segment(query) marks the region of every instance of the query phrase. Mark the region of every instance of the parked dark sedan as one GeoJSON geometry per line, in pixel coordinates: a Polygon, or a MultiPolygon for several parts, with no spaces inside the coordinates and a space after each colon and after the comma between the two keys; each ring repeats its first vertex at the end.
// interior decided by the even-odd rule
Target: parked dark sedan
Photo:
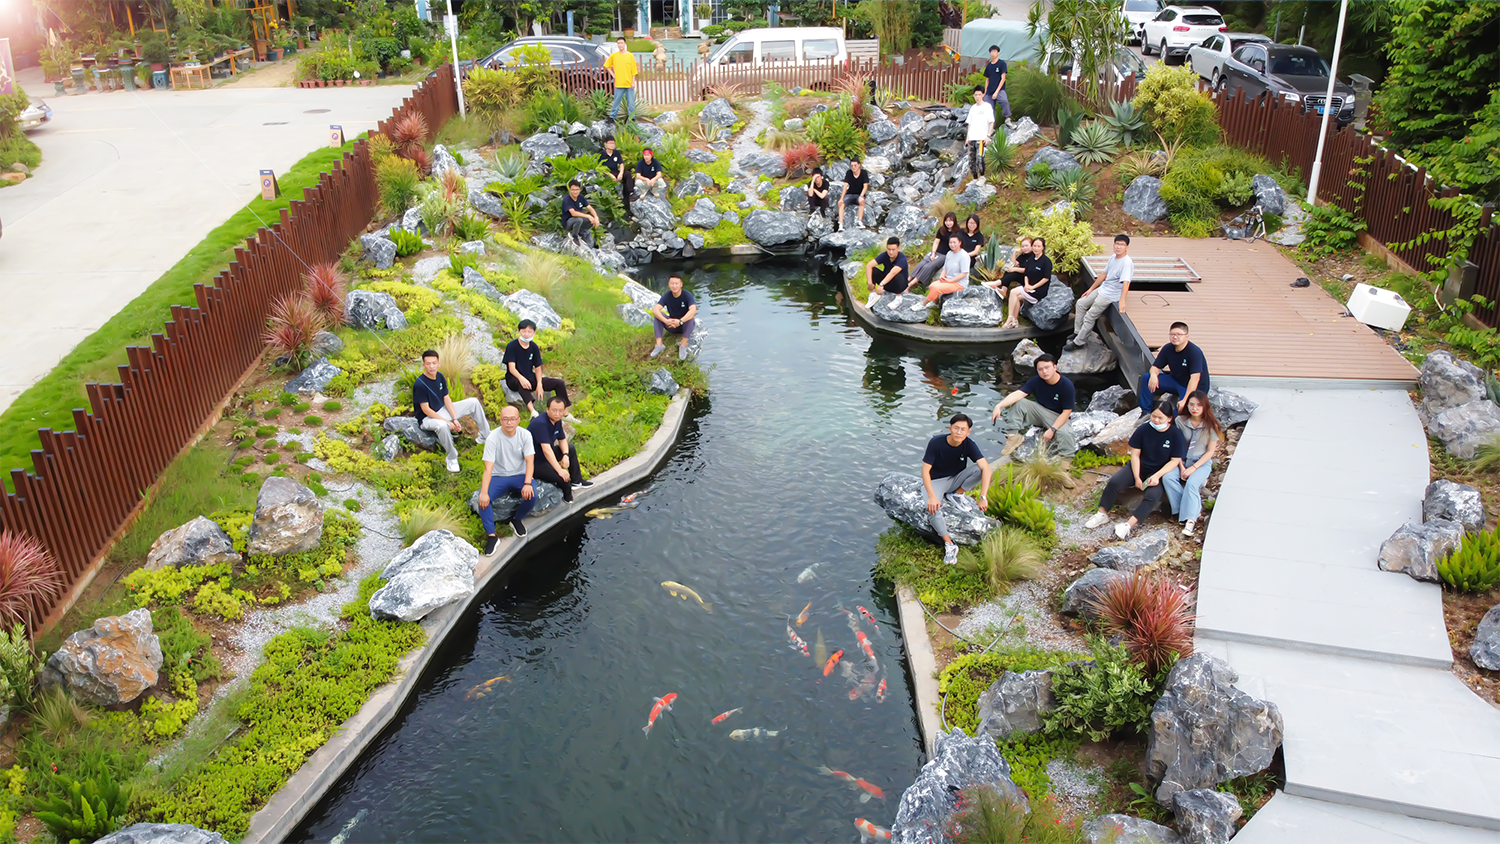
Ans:
{"type": "MultiPolygon", "coordinates": [[[[1329,79],[1329,66],[1315,50],[1300,46],[1252,43],[1240,46],[1224,63],[1219,79],[1219,87],[1232,97],[1243,91],[1251,98],[1266,95],[1301,104],[1304,109],[1323,114],[1329,79]]],[[[1348,84],[1336,82],[1331,110],[1340,128],[1353,120],[1355,92],[1348,84]]]]}

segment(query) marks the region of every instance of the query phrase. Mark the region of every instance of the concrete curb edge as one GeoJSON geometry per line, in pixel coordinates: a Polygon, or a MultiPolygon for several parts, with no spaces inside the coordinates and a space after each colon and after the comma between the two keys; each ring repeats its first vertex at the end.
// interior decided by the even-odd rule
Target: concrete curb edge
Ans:
{"type": "Polygon", "coordinates": [[[896,591],[901,631],[909,662],[917,704],[916,708],[925,751],[930,759],[935,751],[936,738],[941,727],[940,707],[941,703],[937,677],[937,663],[927,630],[925,613],[911,588],[901,584],[896,591]]]}

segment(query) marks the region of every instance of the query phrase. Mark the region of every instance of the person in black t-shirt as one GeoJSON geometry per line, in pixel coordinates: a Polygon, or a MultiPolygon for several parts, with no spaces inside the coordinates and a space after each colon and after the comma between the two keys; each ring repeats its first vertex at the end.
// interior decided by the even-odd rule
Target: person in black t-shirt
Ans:
{"type": "Polygon", "coordinates": [[[665,199],[667,195],[667,182],[660,163],[655,160],[653,150],[647,148],[642,151],[642,159],[637,164],[635,170],[635,179],[636,189],[646,195],[656,192],[660,198],[665,199]]]}
{"type": "Polygon", "coordinates": [[[868,289],[871,295],[869,304],[873,307],[874,302],[880,295],[889,294],[901,295],[908,287],[910,283],[908,264],[906,256],[900,252],[900,240],[895,236],[888,238],[885,251],[867,263],[866,272],[868,289]]]}
{"type": "Polygon", "coordinates": [[[831,187],[821,168],[815,168],[810,181],[806,190],[810,209],[809,222],[820,213],[826,218],[829,210],[831,187]]]}
{"type": "Polygon", "coordinates": [[[944,497],[962,493],[968,489],[979,489],[979,508],[987,509],[987,491],[990,485],[992,470],[978,446],[969,436],[972,423],[967,415],[959,413],[950,418],[948,434],[935,436],[929,442],[924,453],[921,476],[926,493],[930,529],[944,541],[944,562],[951,565],[957,561],[957,547],[952,541],[942,509],[944,497]]]}
{"type": "Polygon", "coordinates": [[[603,142],[603,150],[599,156],[604,167],[614,181],[621,186],[623,205],[625,212],[629,213],[633,190],[633,179],[627,179],[627,170],[622,154],[617,148],[617,142],[613,136],[607,136],[603,142]]]}
{"type": "Polygon", "coordinates": [[[561,201],[561,213],[562,223],[568,234],[583,242],[587,234],[587,243],[591,246],[595,245],[593,230],[601,225],[597,212],[582,195],[582,187],[580,182],[573,180],[568,184],[568,193],[561,201]]]}
{"type": "Polygon", "coordinates": [[[527,426],[537,454],[534,463],[534,479],[550,483],[562,490],[564,502],[573,502],[572,486],[576,485],[584,487],[593,486],[593,481],[583,480],[579,456],[576,449],[571,449],[563,424],[567,405],[565,399],[559,396],[548,401],[545,413],[533,417],[527,426]]]}
{"type": "Polygon", "coordinates": [[[693,295],[683,289],[683,280],[680,275],[672,275],[668,281],[668,292],[662,295],[652,310],[656,344],[649,356],[654,358],[664,350],[663,338],[665,333],[680,335],[678,358],[684,361],[688,356],[687,346],[696,324],[697,305],[693,295]]]}
{"type": "Polygon", "coordinates": [[[536,331],[535,322],[529,319],[522,319],[518,325],[518,337],[506,345],[501,362],[505,369],[505,382],[509,388],[520,395],[532,416],[536,416],[535,399],[546,391],[555,392],[566,405],[570,405],[564,379],[544,376],[542,369],[543,360],[539,346],[533,341],[536,331]]]}
{"type": "Polygon", "coordinates": [[[1004,88],[1007,77],[1007,63],[1000,58],[1000,49],[998,45],[992,45],[989,50],[990,60],[984,67],[983,72],[985,79],[985,89],[984,100],[992,104],[998,102],[1001,106],[1003,118],[1008,124],[1011,119],[1011,111],[1007,93],[1004,88]]]}
{"type": "Polygon", "coordinates": [[[980,253],[984,250],[986,239],[981,230],[981,221],[977,214],[972,214],[966,219],[962,233],[962,244],[964,251],[968,253],[971,259],[971,266],[975,265],[979,258],[980,253]]]}
{"type": "Polygon", "coordinates": [[[849,172],[845,177],[843,190],[838,208],[840,229],[845,228],[843,221],[850,203],[856,204],[855,227],[864,229],[863,216],[867,194],[869,189],[869,175],[864,172],[860,161],[852,158],[849,165],[849,172]]]}
{"type": "Polygon", "coordinates": [[[1024,432],[1034,426],[1043,428],[1042,439],[1060,457],[1069,458],[1078,451],[1076,435],[1068,422],[1075,409],[1075,387],[1069,379],[1058,372],[1055,356],[1043,353],[1035,361],[1037,373],[1019,389],[1011,392],[995,406],[991,421],[999,421],[1001,431],[1007,434],[1006,454],[1014,450],[1022,441],[1024,432]]]}
{"type": "Polygon", "coordinates": [[[460,472],[459,458],[452,436],[462,431],[461,418],[471,417],[477,425],[477,442],[483,446],[490,433],[490,428],[483,406],[478,398],[468,398],[455,402],[451,399],[446,378],[439,370],[440,361],[437,351],[428,349],[422,353],[423,370],[414,380],[412,393],[414,413],[421,428],[434,433],[446,452],[446,466],[449,472],[460,472]]]}
{"type": "Polygon", "coordinates": [[[1053,270],[1052,260],[1045,253],[1046,245],[1045,238],[1039,236],[1031,240],[1031,253],[1022,266],[1022,274],[1010,291],[1006,321],[1002,324],[1001,328],[1019,328],[1019,317],[1028,314],[1030,307],[1046,297],[1053,270]]]}
{"type": "Polygon", "coordinates": [[[1205,356],[1199,347],[1190,341],[1189,329],[1185,322],[1177,321],[1169,326],[1169,343],[1161,347],[1149,371],[1142,376],[1138,385],[1138,393],[1143,409],[1148,408],[1158,392],[1169,392],[1175,395],[1179,414],[1184,409],[1188,396],[1197,389],[1207,393],[1210,388],[1210,378],[1205,356]]]}
{"type": "Polygon", "coordinates": [[[1168,399],[1154,404],[1147,422],[1138,427],[1129,440],[1131,462],[1112,476],[1101,495],[1098,512],[1084,524],[1090,530],[1101,527],[1109,522],[1108,511],[1124,489],[1132,485],[1144,493],[1141,502],[1133,511],[1128,521],[1116,524],[1114,528],[1115,535],[1122,540],[1128,537],[1131,530],[1158,507],[1166,491],[1161,481],[1168,473],[1176,471],[1186,456],[1187,442],[1182,430],[1172,422],[1176,406],[1168,399]]]}

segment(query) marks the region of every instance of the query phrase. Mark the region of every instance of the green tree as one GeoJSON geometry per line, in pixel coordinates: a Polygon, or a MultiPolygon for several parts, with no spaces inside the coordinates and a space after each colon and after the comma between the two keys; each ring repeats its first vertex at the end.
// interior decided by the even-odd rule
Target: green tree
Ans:
{"type": "Polygon", "coordinates": [[[910,0],[860,0],[854,15],[868,25],[879,40],[883,53],[902,53],[913,46],[913,29],[919,10],[919,4],[910,0]]]}
{"type": "Polygon", "coordinates": [[[1083,86],[1086,99],[1098,107],[1113,89],[1115,83],[1111,67],[1120,44],[1124,41],[1127,26],[1115,0],[1053,0],[1049,7],[1040,1],[1033,4],[1028,16],[1028,36],[1038,41],[1040,56],[1052,54],[1060,61],[1072,60],[1083,86]],[[1046,32],[1044,41],[1040,36],[1044,25],[1046,32]]]}
{"type": "Polygon", "coordinates": [[[1447,0],[1389,0],[1395,14],[1386,51],[1390,61],[1388,77],[1374,97],[1373,108],[1376,127],[1389,132],[1394,143],[1410,147],[1430,142],[1464,137],[1475,114],[1486,108],[1500,79],[1500,3],[1478,2],[1470,3],[1447,0]]]}
{"type": "MultiPolygon", "coordinates": [[[[1326,59],[1331,59],[1337,33],[1340,3],[1326,0],[1277,0],[1267,4],[1240,2],[1222,4],[1227,15],[1238,13],[1233,20],[1225,18],[1232,31],[1254,19],[1260,25],[1252,29],[1275,37],[1282,43],[1296,43],[1301,32],[1304,45],[1313,47],[1326,59]]],[[[1388,0],[1356,0],[1349,5],[1339,65],[1340,76],[1358,73],[1380,82],[1384,77],[1388,63],[1386,49],[1391,33],[1394,4],[1388,0]]]]}

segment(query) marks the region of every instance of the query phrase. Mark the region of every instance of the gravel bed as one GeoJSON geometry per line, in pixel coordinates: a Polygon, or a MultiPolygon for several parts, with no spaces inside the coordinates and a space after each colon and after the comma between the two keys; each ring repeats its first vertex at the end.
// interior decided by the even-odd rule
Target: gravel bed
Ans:
{"type": "Polygon", "coordinates": [[[1066,650],[1087,653],[1087,643],[1083,637],[1059,626],[1053,609],[1055,598],[1046,584],[1039,581],[1030,581],[1016,585],[1011,591],[991,602],[977,605],[966,612],[956,629],[961,637],[987,644],[1003,628],[1022,643],[1046,650],[1066,650]]]}
{"type": "MultiPolygon", "coordinates": [[[[734,140],[732,147],[733,158],[738,159],[753,153],[763,151],[756,139],[762,131],[770,127],[770,105],[761,100],[750,101],[746,106],[752,114],[738,138],[734,140]]],[[[765,207],[763,199],[753,191],[746,193],[746,199],[755,207],[765,207]]]]}
{"type": "Polygon", "coordinates": [[[1068,815],[1084,815],[1091,811],[1093,801],[1100,792],[1104,774],[1103,769],[1096,765],[1081,767],[1070,759],[1055,758],[1047,764],[1047,773],[1051,783],[1051,793],[1061,809],[1068,815]]]}

